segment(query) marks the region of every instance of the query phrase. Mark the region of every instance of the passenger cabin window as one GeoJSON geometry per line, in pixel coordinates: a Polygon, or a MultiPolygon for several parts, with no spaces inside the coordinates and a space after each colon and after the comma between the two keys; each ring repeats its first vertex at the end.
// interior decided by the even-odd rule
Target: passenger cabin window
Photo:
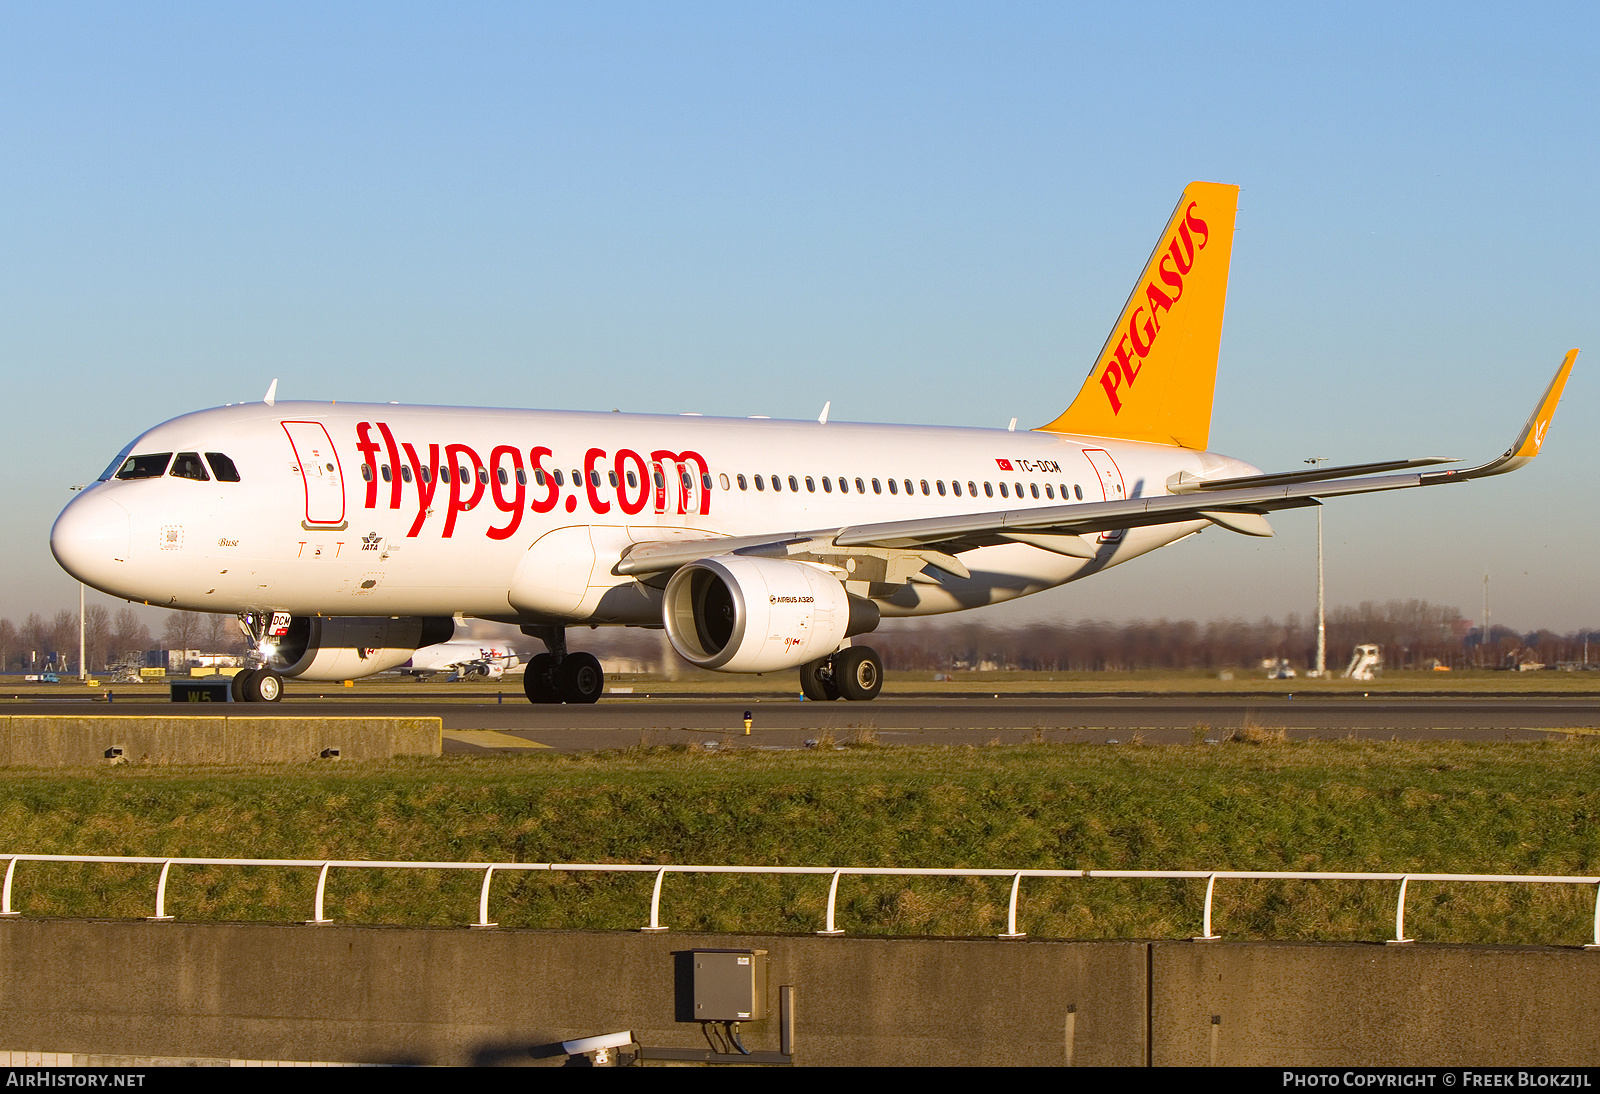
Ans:
{"type": "Polygon", "coordinates": [[[984,489],[985,496],[991,498],[994,496],[994,492],[992,484],[988,482],[985,482],[984,489]]]}
{"type": "MultiPolygon", "coordinates": [[[[946,496],[946,488],[944,480],[937,480],[936,482],[937,492],[941,497],[946,496]]],[[[924,493],[926,493],[926,487],[924,484],[924,493]]]]}
{"type": "Polygon", "coordinates": [[[816,488],[814,480],[811,476],[807,476],[805,480],[808,492],[815,492],[816,488]]]}
{"type": "Polygon", "coordinates": [[[215,452],[209,452],[204,454],[211,465],[214,478],[220,482],[239,482],[240,478],[234,462],[224,454],[215,452]]]}
{"type": "Polygon", "coordinates": [[[363,481],[370,482],[373,480],[373,472],[371,466],[363,462],[360,466],[360,473],[363,481]]]}
{"type": "Polygon", "coordinates": [[[392,472],[390,466],[386,464],[382,465],[380,470],[382,480],[387,483],[392,481],[392,472]]]}
{"type": "Polygon", "coordinates": [[[1001,482],[999,485],[1000,496],[1003,498],[1009,497],[1007,484],[1001,482]]]}
{"type": "Polygon", "coordinates": [[[410,466],[406,465],[401,465],[400,472],[402,481],[409,484],[413,481],[413,475],[410,466]]]}
{"type": "Polygon", "coordinates": [[[153,454],[137,455],[128,458],[117,473],[115,478],[122,480],[157,478],[163,476],[172,457],[171,452],[153,454]]]}
{"type": "Polygon", "coordinates": [[[1030,484],[1030,488],[1031,496],[1035,499],[1039,499],[1040,493],[1038,485],[1036,484],[1030,484]]]}
{"type": "Polygon", "coordinates": [[[882,491],[879,479],[874,478],[871,480],[874,494],[881,494],[882,491]]]}
{"type": "MultiPolygon", "coordinates": [[[[858,477],[855,480],[855,485],[857,493],[864,494],[866,489],[862,478],[858,477]]],[[[875,486],[876,484],[876,480],[874,480],[875,486]]]]}
{"type": "Polygon", "coordinates": [[[737,487],[742,491],[748,491],[748,483],[745,475],[741,473],[736,475],[737,487]]]}
{"type": "Polygon", "coordinates": [[[757,491],[764,491],[765,489],[763,475],[757,474],[753,476],[754,485],[757,491]]]}
{"type": "Polygon", "coordinates": [[[1080,484],[1074,484],[1073,490],[1076,499],[1081,501],[1083,498],[1083,492],[1080,484]]]}
{"type": "Polygon", "coordinates": [[[788,478],[789,487],[792,492],[798,492],[799,487],[796,477],[791,475],[788,478]]]}
{"type": "Polygon", "coordinates": [[[929,485],[927,480],[920,480],[921,491],[924,496],[929,496],[930,492],[929,485]]]}
{"type": "Polygon", "coordinates": [[[889,491],[891,495],[898,495],[898,490],[897,481],[889,478],[888,483],[889,491]]]}
{"type": "Polygon", "coordinates": [[[170,472],[171,476],[178,477],[199,481],[209,481],[210,477],[198,453],[192,452],[184,452],[178,454],[174,460],[170,472]]]}
{"type": "Polygon", "coordinates": [[[976,498],[978,493],[975,482],[969,480],[967,487],[969,495],[976,498]]]}
{"type": "Polygon", "coordinates": [[[830,477],[825,476],[822,478],[823,492],[832,493],[832,481],[830,477]]]}

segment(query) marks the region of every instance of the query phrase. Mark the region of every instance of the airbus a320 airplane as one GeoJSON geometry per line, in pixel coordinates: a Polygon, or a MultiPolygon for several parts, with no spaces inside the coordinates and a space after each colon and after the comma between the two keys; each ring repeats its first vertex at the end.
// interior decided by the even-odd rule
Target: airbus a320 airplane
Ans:
{"type": "Polygon", "coordinates": [[[293,402],[246,403],[184,415],[141,434],[58,517],[51,550],[70,575],[111,595],[171,608],[237,614],[263,665],[236,678],[236,699],[276,701],[286,675],[333,682],[400,666],[418,648],[449,639],[453,613],[516,624],[548,649],[528,662],[524,689],[532,702],[595,702],[605,682],[597,659],[567,648],[567,628],[583,625],[664,627],[676,652],[694,665],[735,674],[796,670],[808,699],[873,699],[883,683],[880,658],[855,640],[888,616],[921,616],[995,604],[1084,578],[1215,525],[1254,537],[1272,534],[1264,514],[1341,495],[1469,481],[1518,469],[1537,454],[1578,351],[1569,351],[1519,437],[1499,459],[1461,470],[1410,470],[1451,461],[1429,457],[1270,475],[1207,448],[1238,187],[1195,182],[1184,193],[1080,392],[1061,416],[1031,431],[828,423],[753,419],[293,402]]]}

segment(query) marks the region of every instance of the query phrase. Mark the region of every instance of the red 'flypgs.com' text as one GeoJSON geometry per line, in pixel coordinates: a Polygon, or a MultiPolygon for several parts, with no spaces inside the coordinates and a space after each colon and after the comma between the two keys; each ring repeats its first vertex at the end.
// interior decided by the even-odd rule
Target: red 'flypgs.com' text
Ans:
{"type": "MultiPolygon", "coordinates": [[[[448,491],[442,538],[452,538],[458,515],[471,510],[487,497],[506,517],[505,523],[486,529],[488,538],[502,540],[514,535],[526,510],[547,514],[561,501],[564,472],[546,466],[554,451],[537,445],[526,452],[512,445],[495,446],[485,459],[468,444],[427,444],[425,453],[410,442],[398,443],[388,424],[363,422],[356,424],[357,446],[363,457],[364,508],[377,509],[384,502],[391,511],[407,507],[404,496],[409,491],[417,511],[406,537],[417,537],[433,507],[442,486],[448,491]],[[389,457],[386,463],[377,458],[380,450],[389,457]]],[[[608,471],[599,470],[608,455],[605,449],[591,448],[585,452],[582,472],[575,471],[565,503],[566,512],[576,512],[580,489],[591,513],[607,514],[614,504],[624,515],[637,515],[649,507],[658,515],[667,511],[670,493],[675,496],[676,513],[707,515],[710,509],[709,467],[699,452],[656,450],[646,453],[620,448],[611,459],[608,471]]]]}

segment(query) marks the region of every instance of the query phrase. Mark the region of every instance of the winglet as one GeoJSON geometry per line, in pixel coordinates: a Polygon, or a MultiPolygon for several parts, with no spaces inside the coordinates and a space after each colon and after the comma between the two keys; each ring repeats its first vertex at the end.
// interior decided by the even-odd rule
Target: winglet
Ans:
{"type": "Polygon", "coordinates": [[[1423,475],[1424,483],[1429,484],[1443,481],[1478,478],[1511,472],[1530,462],[1539,452],[1579,351],[1575,348],[1568,351],[1556,373],[1523,429],[1511,446],[1501,457],[1477,467],[1453,472],[1448,471],[1423,475]]]}
{"type": "Polygon", "coordinates": [[[275,405],[275,397],[278,379],[274,377],[263,399],[264,403],[269,406],[275,405]]]}

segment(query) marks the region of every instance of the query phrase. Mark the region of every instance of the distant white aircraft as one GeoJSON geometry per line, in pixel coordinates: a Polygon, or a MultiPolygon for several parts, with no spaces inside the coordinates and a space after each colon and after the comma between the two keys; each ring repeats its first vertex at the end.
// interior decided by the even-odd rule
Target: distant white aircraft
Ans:
{"type": "Polygon", "coordinates": [[[498,680],[509,670],[522,663],[522,658],[515,650],[503,645],[486,644],[470,640],[452,640],[416,650],[412,656],[398,671],[410,675],[425,677],[442,671],[448,673],[451,680],[466,679],[476,675],[498,680]]]}
{"type": "Polygon", "coordinates": [[[696,666],[738,674],[797,669],[807,697],[873,699],[883,682],[880,658],[856,640],[886,616],[932,615],[999,603],[1083,578],[1214,525],[1255,537],[1272,534],[1264,514],[1334,496],[1467,481],[1516,469],[1536,456],[1578,351],[1569,351],[1519,437],[1501,458],[1460,470],[1411,471],[1451,460],[1420,458],[1273,474],[1207,449],[1238,187],[1196,182],[1186,189],[1085,383],[1066,412],[1032,431],[875,425],[795,421],[303,402],[238,405],[184,415],[139,435],[59,516],[50,539],[57,561],[79,581],[116,596],[177,609],[237,613],[264,663],[240,682],[246,698],[276,700],[285,675],[336,681],[397,667],[423,647],[451,639],[453,613],[514,624],[547,647],[527,663],[524,689],[533,702],[594,702],[604,689],[598,660],[567,648],[567,628],[577,625],[664,627],[676,652],[696,666]]]}

